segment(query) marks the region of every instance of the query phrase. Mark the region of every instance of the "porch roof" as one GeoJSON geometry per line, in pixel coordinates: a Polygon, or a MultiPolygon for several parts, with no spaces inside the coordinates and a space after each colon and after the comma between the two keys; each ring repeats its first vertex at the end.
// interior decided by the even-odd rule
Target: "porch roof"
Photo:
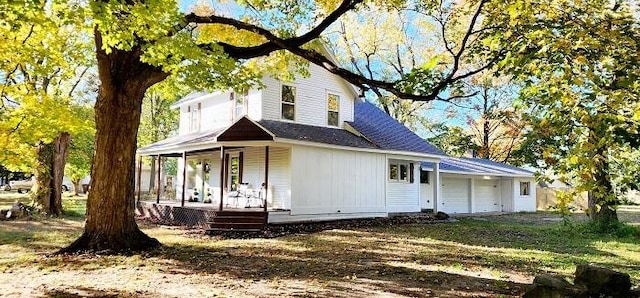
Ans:
{"type": "Polygon", "coordinates": [[[368,149],[382,149],[371,142],[346,130],[335,128],[322,127],[270,120],[254,121],[245,116],[226,128],[211,130],[175,136],[146,146],[138,149],[138,154],[145,155],[177,155],[185,151],[193,151],[205,149],[203,147],[215,148],[217,142],[249,141],[277,141],[277,139],[284,139],[334,145],[368,149]]]}
{"type": "MultiPolygon", "coordinates": [[[[502,163],[478,158],[459,158],[449,157],[441,160],[439,167],[440,171],[444,173],[468,174],[475,175],[500,176],[519,177],[533,177],[534,173],[527,170],[502,163]]],[[[425,162],[421,162],[421,168],[425,170],[433,170],[433,163],[425,162]]]]}
{"type": "Polygon", "coordinates": [[[222,128],[220,129],[208,130],[186,134],[174,136],[152,144],[142,147],[138,149],[138,154],[145,155],[180,153],[185,149],[181,149],[190,145],[201,144],[207,142],[213,142],[218,135],[226,129],[222,128]]]}

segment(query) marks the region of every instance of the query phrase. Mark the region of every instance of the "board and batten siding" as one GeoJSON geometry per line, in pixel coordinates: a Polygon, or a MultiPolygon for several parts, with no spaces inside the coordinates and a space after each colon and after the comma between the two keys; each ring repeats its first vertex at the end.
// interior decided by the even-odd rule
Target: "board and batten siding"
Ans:
{"type": "Polygon", "coordinates": [[[513,206],[514,199],[513,182],[514,179],[510,178],[503,178],[502,180],[501,178],[502,198],[502,211],[505,212],[513,212],[514,209],[513,206]]]}
{"type": "Polygon", "coordinates": [[[407,160],[387,159],[386,166],[384,170],[384,180],[386,183],[386,198],[387,211],[391,213],[418,212],[421,212],[420,200],[421,202],[420,193],[420,162],[407,160]],[[389,161],[395,161],[406,162],[407,164],[412,163],[414,164],[414,172],[413,170],[414,179],[413,183],[406,182],[392,181],[389,180],[389,161]]]}
{"type": "Polygon", "coordinates": [[[528,212],[536,212],[536,186],[534,178],[514,178],[513,181],[513,212],[519,212],[523,211],[528,212]],[[520,195],[520,182],[529,182],[529,195],[520,195]]]}
{"type": "Polygon", "coordinates": [[[281,85],[290,85],[296,87],[295,118],[294,122],[301,124],[328,127],[328,106],[327,97],[329,93],[335,94],[340,97],[339,124],[341,128],[344,121],[353,121],[354,117],[354,96],[353,92],[343,80],[316,65],[309,65],[310,76],[305,78],[299,78],[292,83],[283,82],[267,76],[263,77],[262,81],[266,87],[262,90],[262,119],[271,120],[281,120],[281,85]]]}
{"type": "Polygon", "coordinates": [[[291,215],[314,214],[345,214],[368,213],[386,214],[384,193],[385,169],[385,155],[328,148],[321,148],[297,145],[292,147],[292,162],[295,166],[292,169],[291,215]]]}
{"type": "MultiPolygon", "coordinates": [[[[268,207],[276,209],[291,209],[291,150],[288,148],[270,147],[269,160],[269,168],[268,203],[268,207]]],[[[264,154],[260,152],[259,156],[264,156],[264,154]]]]}

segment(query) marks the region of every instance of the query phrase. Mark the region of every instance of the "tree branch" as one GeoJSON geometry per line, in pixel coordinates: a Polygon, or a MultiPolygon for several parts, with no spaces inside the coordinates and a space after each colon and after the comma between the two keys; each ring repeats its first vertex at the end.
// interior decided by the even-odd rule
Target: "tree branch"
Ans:
{"type": "Polygon", "coordinates": [[[185,15],[185,19],[187,23],[210,24],[218,24],[229,25],[235,28],[249,31],[265,37],[269,41],[258,46],[240,47],[224,43],[219,43],[230,57],[237,59],[248,59],[267,55],[272,52],[283,49],[281,42],[287,43],[291,47],[299,47],[315,39],[342,15],[353,8],[364,0],[343,0],[341,4],[315,27],[306,33],[296,37],[285,39],[280,38],[268,30],[259,26],[251,24],[234,19],[215,15],[209,16],[199,16],[194,13],[185,15]]]}

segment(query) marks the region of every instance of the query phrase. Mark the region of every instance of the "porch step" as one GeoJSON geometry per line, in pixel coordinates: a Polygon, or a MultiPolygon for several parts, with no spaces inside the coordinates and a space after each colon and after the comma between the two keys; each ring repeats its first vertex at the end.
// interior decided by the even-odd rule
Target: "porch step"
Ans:
{"type": "Polygon", "coordinates": [[[213,219],[212,223],[264,223],[264,217],[260,216],[261,217],[249,216],[217,216],[213,219]]]}
{"type": "Polygon", "coordinates": [[[267,223],[268,217],[268,212],[260,211],[216,211],[214,216],[209,224],[209,229],[206,231],[259,231],[263,230],[267,223]]]}
{"type": "Polygon", "coordinates": [[[214,211],[214,213],[216,217],[220,216],[224,217],[225,216],[234,216],[232,217],[239,216],[247,216],[251,217],[260,216],[267,216],[265,215],[269,213],[265,211],[230,211],[224,210],[222,211],[214,211]]]}

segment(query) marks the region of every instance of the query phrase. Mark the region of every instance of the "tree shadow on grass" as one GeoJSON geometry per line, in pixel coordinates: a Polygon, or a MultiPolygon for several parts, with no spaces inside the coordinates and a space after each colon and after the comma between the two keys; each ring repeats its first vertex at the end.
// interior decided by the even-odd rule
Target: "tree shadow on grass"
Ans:
{"type": "MultiPolygon", "coordinates": [[[[390,293],[409,296],[426,296],[433,295],[454,297],[464,295],[468,296],[521,295],[528,285],[496,278],[474,276],[474,272],[462,269],[457,272],[451,272],[438,269],[437,264],[421,264],[415,261],[412,255],[403,251],[393,252],[394,247],[381,247],[375,237],[368,239],[350,236],[353,241],[339,241],[309,235],[284,239],[272,240],[261,247],[255,246],[255,241],[250,245],[244,246],[248,240],[234,240],[229,247],[221,246],[209,247],[205,245],[175,244],[167,244],[161,249],[151,253],[150,256],[171,261],[166,273],[187,272],[194,274],[203,273],[226,276],[231,279],[250,279],[265,280],[288,279],[315,281],[321,281],[324,287],[317,296],[352,296],[353,291],[360,293],[390,293]]],[[[459,262],[459,255],[442,255],[441,264],[459,262]]],[[[330,235],[338,238],[342,235],[330,235]]]]}
{"type": "Polygon", "coordinates": [[[390,231],[397,234],[420,239],[427,238],[442,241],[449,241],[471,246],[518,249],[523,250],[539,250],[558,254],[604,256],[616,256],[598,249],[593,245],[594,241],[616,241],[630,243],[637,243],[638,239],[624,238],[617,238],[612,236],[582,233],[578,231],[572,231],[570,227],[563,228],[561,223],[542,225],[513,224],[506,222],[497,222],[490,219],[486,221],[468,218],[454,223],[436,224],[432,226],[418,225],[410,225],[402,227],[392,227],[380,231],[385,232],[390,231]]]}

